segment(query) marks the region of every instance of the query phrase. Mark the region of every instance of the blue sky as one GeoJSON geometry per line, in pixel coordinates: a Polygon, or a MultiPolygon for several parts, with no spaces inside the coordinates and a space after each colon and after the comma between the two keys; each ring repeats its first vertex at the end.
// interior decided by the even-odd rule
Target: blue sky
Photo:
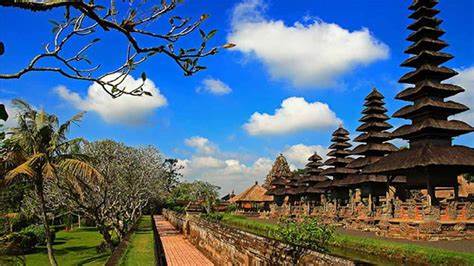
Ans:
{"type": "MultiPolygon", "coordinates": [[[[234,189],[239,191],[256,180],[262,181],[277,153],[283,152],[294,167],[301,167],[308,154],[314,151],[324,153],[329,143],[330,135],[340,121],[355,137],[363,99],[375,85],[385,96],[390,115],[405,104],[392,98],[403,87],[396,82],[407,70],[398,66],[407,56],[402,52],[409,44],[405,39],[409,32],[405,28],[410,23],[408,7],[410,1],[386,1],[370,0],[346,1],[300,0],[296,5],[294,1],[247,0],[239,1],[205,1],[187,0],[176,12],[183,16],[198,16],[203,13],[211,14],[203,26],[204,30],[219,29],[211,44],[218,45],[231,41],[237,44],[237,48],[222,51],[217,55],[202,61],[209,68],[191,77],[184,77],[176,65],[167,58],[158,56],[142,65],[131,75],[137,80],[142,70],[147,73],[150,88],[159,90],[154,99],[144,103],[126,99],[116,106],[108,100],[102,105],[101,99],[87,97],[91,84],[69,80],[56,74],[34,73],[26,75],[19,80],[0,80],[0,99],[4,101],[20,97],[65,119],[82,109],[88,112],[83,122],[71,131],[71,135],[84,137],[90,140],[109,138],[132,145],[156,145],[166,156],[178,158],[186,168],[183,173],[187,179],[204,179],[220,185],[224,192],[234,189]]],[[[3,7],[0,11],[0,40],[6,44],[6,54],[0,58],[0,72],[7,73],[17,71],[51,39],[51,24],[47,20],[61,17],[62,12],[35,13],[3,7]]],[[[455,82],[464,85],[467,92],[457,99],[474,108],[474,2],[470,0],[443,1],[439,5],[442,28],[448,33],[441,37],[451,45],[445,50],[456,57],[445,65],[461,71],[455,82]]],[[[119,64],[123,58],[123,40],[120,36],[98,32],[101,41],[89,56],[106,67],[119,64]]],[[[474,135],[457,138],[456,143],[473,146],[474,135]]],[[[197,35],[182,42],[185,46],[199,40],[197,35]]],[[[472,112],[461,117],[474,124],[472,112]]],[[[401,125],[404,121],[392,119],[392,125],[401,125]]]]}

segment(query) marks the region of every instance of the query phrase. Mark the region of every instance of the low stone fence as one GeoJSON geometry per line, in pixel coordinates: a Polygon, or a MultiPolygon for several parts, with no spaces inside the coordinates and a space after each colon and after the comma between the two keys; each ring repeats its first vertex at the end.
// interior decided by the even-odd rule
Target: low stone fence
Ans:
{"type": "MultiPolygon", "coordinates": [[[[292,265],[291,258],[286,250],[289,246],[278,241],[262,237],[233,228],[222,224],[209,222],[196,216],[182,215],[164,209],[163,214],[166,219],[185,235],[189,240],[195,246],[217,265],[292,265]]],[[[352,261],[330,255],[312,251],[300,261],[300,265],[356,265],[352,261]]]]}
{"type": "MultiPolygon", "coordinates": [[[[366,206],[361,205],[353,206],[340,206],[337,208],[333,205],[329,203],[324,206],[309,206],[310,215],[318,218],[322,222],[357,230],[370,231],[382,236],[415,240],[427,240],[431,241],[444,240],[451,240],[474,239],[474,202],[452,202],[448,204],[445,203],[438,206],[428,206],[425,204],[405,203],[397,202],[394,206],[394,213],[393,217],[389,212],[388,208],[383,206],[376,206],[372,213],[366,206]]],[[[307,213],[295,210],[308,209],[303,207],[294,208],[284,205],[279,207],[272,203],[271,208],[272,212],[267,216],[271,218],[279,217],[283,215],[293,215],[297,217],[307,213]]]]}

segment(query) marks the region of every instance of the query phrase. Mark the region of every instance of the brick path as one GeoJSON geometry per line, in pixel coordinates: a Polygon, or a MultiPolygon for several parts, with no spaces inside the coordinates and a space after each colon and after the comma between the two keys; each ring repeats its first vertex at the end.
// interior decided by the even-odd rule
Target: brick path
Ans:
{"type": "Polygon", "coordinates": [[[158,230],[165,254],[166,260],[168,266],[205,266],[210,265],[208,266],[215,265],[209,260],[195,247],[161,215],[154,216],[154,220],[158,230]]]}

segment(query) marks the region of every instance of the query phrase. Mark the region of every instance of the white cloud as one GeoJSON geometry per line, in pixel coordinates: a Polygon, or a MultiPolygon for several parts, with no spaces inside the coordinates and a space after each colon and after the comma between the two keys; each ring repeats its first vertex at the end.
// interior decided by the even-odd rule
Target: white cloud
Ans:
{"type": "Polygon", "coordinates": [[[327,104],[319,102],[309,103],[303,98],[295,97],[284,99],[280,108],[275,111],[275,114],[260,113],[256,112],[252,115],[247,123],[242,127],[251,135],[276,135],[295,132],[305,130],[313,130],[330,128],[342,122],[337,118],[335,113],[331,110],[327,104]]]}
{"type": "Polygon", "coordinates": [[[0,124],[3,124],[4,129],[12,128],[17,126],[17,117],[19,113],[19,110],[12,105],[10,100],[0,100],[0,103],[3,103],[7,112],[9,117],[8,117],[7,121],[0,120],[0,124]]]}
{"type": "Polygon", "coordinates": [[[311,145],[297,144],[287,148],[283,153],[287,160],[290,165],[290,168],[294,170],[297,169],[303,169],[308,162],[308,158],[316,152],[320,156],[325,160],[328,157],[326,156],[329,151],[328,149],[320,145],[311,145]]]}
{"type": "Polygon", "coordinates": [[[235,188],[235,192],[240,192],[252,184],[256,181],[263,182],[264,178],[271,168],[273,163],[271,159],[263,157],[257,158],[250,156],[246,153],[244,154],[232,152],[220,152],[219,147],[208,139],[203,137],[192,137],[184,141],[186,145],[195,148],[194,152],[186,157],[177,161],[183,168],[182,173],[185,179],[190,181],[198,179],[210,182],[222,188],[221,193],[226,194],[235,188]],[[205,148],[209,145],[212,145],[212,150],[205,148]],[[244,164],[243,160],[249,162],[244,164]],[[212,151],[212,154],[208,154],[212,151]]]}
{"type": "Polygon", "coordinates": [[[194,136],[194,137],[189,138],[184,141],[187,146],[194,148],[197,152],[207,154],[211,154],[216,152],[217,150],[216,146],[206,138],[198,136],[194,136]]]}
{"type": "MultiPolygon", "coordinates": [[[[179,165],[183,166],[182,174],[186,180],[203,180],[214,184],[221,187],[221,193],[226,194],[233,190],[237,193],[241,192],[256,181],[261,183],[272,167],[274,160],[267,157],[254,157],[246,159],[241,159],[247,157],[240,153],[218,152],[212,155],[204,155],[197,149],[194,154],[190,155],[186,158],[179,160],[179,165]]],[[[286,157],[292,169],[304,168],[308,158],[316,151],[325,160],[328,150],[320,145],[311,145],[297,144],[292,146],[286,147],[283,153],[286,157]]],[[[205,138],[205,143],[213,143],[205,138]]],[[[219,150],[216,144],[214,149],[219,150]]],[[[275,158],[276,154],[270,157],[275,158]]]]}
{"type": "Polygon", "coordinates": [[[232,92],[232,89],[226,84],[220,80],[218,79],[211,78],[207,78],[202,81],[202,85],[195,90],[198,92],[207,92],[212,94],[221,96],[222,95],[228,94],[232,92]]]}
{"type": "MultiPolygon", "coordinates": [[[[167,102],[166,98],[161,94],[159,90],[151,80],[147,79],[144,84],[143,89],[151,93],[153,96],[134,96],[124,95],[118,98],[114,99],[107,94],[98,83],[92,84],[88,89],[88,94],[84,99],[77,93],[73,92],[62,86],[55,87],[55,92],[63,99],[72,104],[75,108],[86,111],[93,111],[98,113],[107,123],[133,125],[144,124],[155,109],[165,106],[167,102]]],[[[143,82],[139,79],[135,79],[129,74],[119,88],[127,90],[138,87],[143,82]]],[[[111,75],[105,78],[111,80],[117,75],[111,75]]]]}
{"type": "Polygon", "coordinates": [[[272,166],[272,160],[265,158],[259,158],[249,165],[247,165],[236,159],[230,159],[210,157],[193,157],[190,159],[179,160],[179,165],[184,166],[182,173],[187,180],[193,180],[197,179],[207,181],[221,187],[221,193],[224,194],[229,193],[232,189],[239,193],[256,181],[263,182],[264,178],[272,166]]]}
{"type": "Polygon", "coordinates": [[[228,41],[238,45],[233,49],[254,57],[265,65],[272,77],[291,81],[295,86],[304,87],[312,86],[321,88],[335,85],[340,77],[360,65],[367,65],[378,60],[389,58],[389,47],[376,39],[366,27],[356,31],[350,31],[334,23],[328,23],[321,20],[308,23],[296,22],[292,25],[287,25],[281,20],[268,19],[264,17],[266,7],[262,0],[245,0],[234,7],[232,19],[232,31],[228,37],[228,41]]]}
{"type": "Polygon", "coordinates": [[[452,97],[451,96],[451,100],[457,101],[462,103],[472,109],[468,111],[455,116],[455,119],[461,120],[469,123],[469,124],[474,126],[474,66],[464,69],[457,70],[460,74],[447,81],[460,86],[464,88],[465,92],[459,94],[452,97]]]}

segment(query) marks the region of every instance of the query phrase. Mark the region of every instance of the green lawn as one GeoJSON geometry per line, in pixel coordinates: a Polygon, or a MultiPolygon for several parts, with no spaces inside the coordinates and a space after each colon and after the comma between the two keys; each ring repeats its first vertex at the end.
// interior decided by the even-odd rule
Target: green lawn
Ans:
{"type": "Polygon", "coordinates": [[[153,231],[151,225],[151,216],[143,216],[140,220],[137,228],[135,232],[132,236],[126,252],[121,260],[120,265],[125,265],[130,266],[135,265],[139,266],[144,265],[154,265],[155,261],[154,252],[154,240],[153,231]]]}
{"type": "MultiPolygon", "coordinates": [[[[82,228],[71,231],[63,231],[57,232],[54,246],[56,258],[59,265],[104,265],[110,253],[97,254],[96,247],[102,242],[102,237],[95,228],[82,228]]],[[[36,253],[26,255],[14,258],[0,258],[0,265],[22,265],[23,261],[28,265],[36,266],[49,265],[48,258],[46,252],[46,248],[42,247],[38,248],[36,253]]]]}
{"type": "MultiPolygon", "coordinates": [[[[354,257],[378,263],[387,259],[403,261],[407,259],[414,262],[438,265],[474,265],[474,254],[468,253],[450,251],[442,249],[422,246],[414,244],[399,243],[390,241],[345,235],[337,233],[334,237],[331,244],[328,248],[334,255],[345,255],[349,257],[354,257]],[[369,253],[369,257],[364,255],[369,253]]],[[[225,214],[221,222],[230,226],[236,227],[242,230],[266,237],[274,238],[273,231],[277,229],[277,224],[261,220],[249,219],[245,217],[228,214],[225,214]]]]}

